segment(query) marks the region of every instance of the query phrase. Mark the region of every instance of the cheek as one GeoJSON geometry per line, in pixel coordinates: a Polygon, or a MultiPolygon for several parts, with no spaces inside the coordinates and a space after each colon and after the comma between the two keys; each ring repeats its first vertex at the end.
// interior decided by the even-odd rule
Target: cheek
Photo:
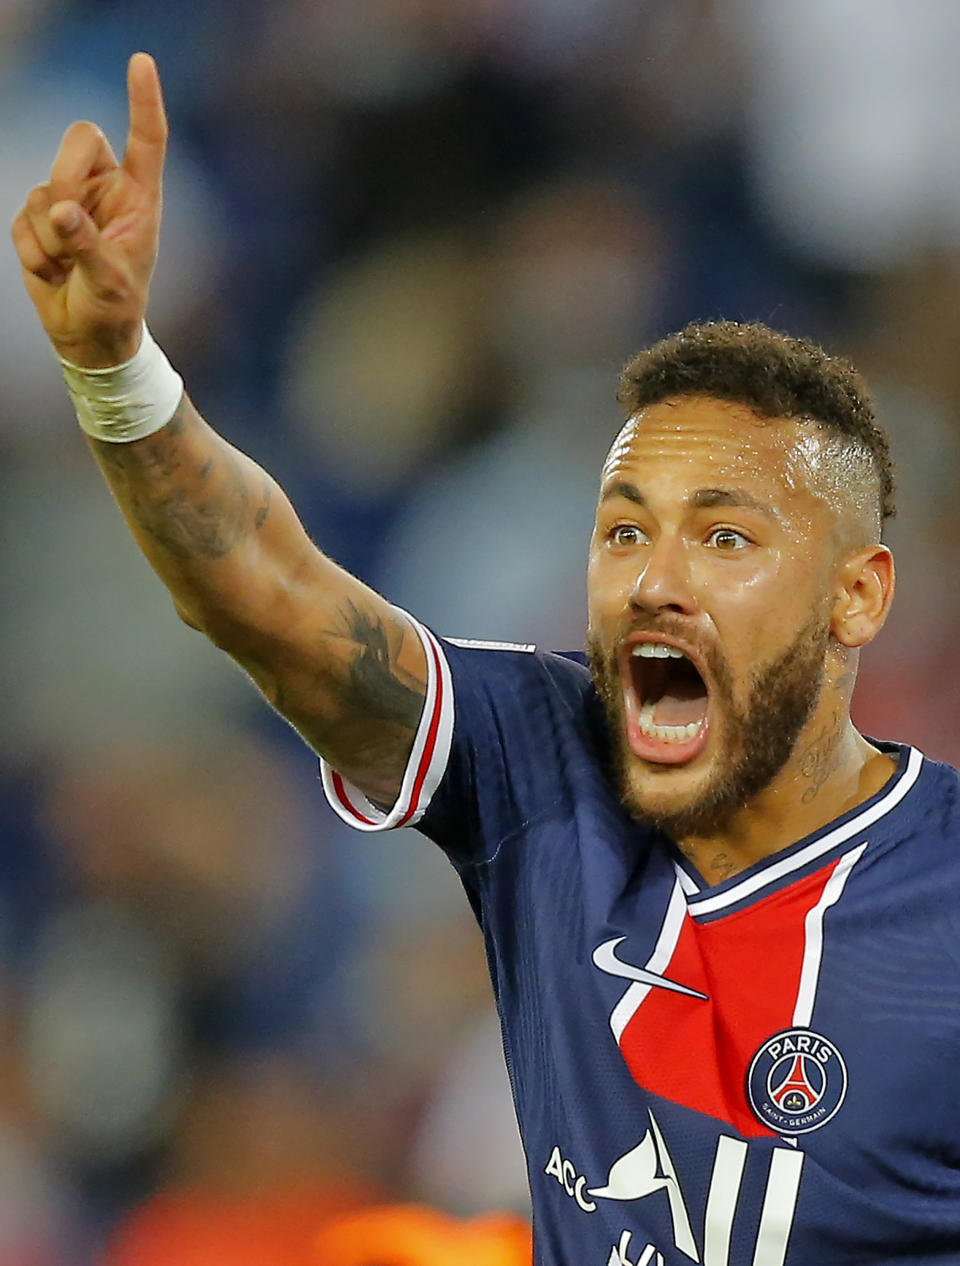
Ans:
{"type": "Polygon", "coordinates": [[[613,566],[611,559],[598,552],[590,556],[587,571],[587,600],[589,625],[591,629],[598,629],[621,618],[626,607],[635,579],[627,570],[613,566]]]}
{"type": "Polygon", "coordinates": [[[711,599],[711,614],[728,662],[736,671],[768,658],[791,643],[822,600],[822,579],[815,559],[784,555],[771,555],[760,569],[734,575],[734,568],[714,584],[711,599]]]}

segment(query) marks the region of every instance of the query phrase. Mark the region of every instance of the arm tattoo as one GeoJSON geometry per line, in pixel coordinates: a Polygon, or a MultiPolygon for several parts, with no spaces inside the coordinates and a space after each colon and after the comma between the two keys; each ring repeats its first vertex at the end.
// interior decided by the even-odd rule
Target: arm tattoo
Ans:
{"type": "Polygon", "coordinates": [[[361,711],[385,723],[402,727],[416,733],[425,695],[425,684],[396,668],[392,662],[399,654],[404,638],[402,627],[398,632],[395,649],[392,656],[383,622],[357,606],[349,600],[344,615],[349,627],[351,639],[359,649],[350,666],[347,680],[343,683],[342,692],[351,709],[361,711]]]}
{"type": "Polygon", "coordinates": [[[159,500],[132,496],[130,505],[138,524],[162,547],[175,557],[184,560],[199,558],[221,559],[230,553],[244,533],[247,519],[249,496],[245,482],[239,476],[227,495],[212,503],[197,505],[192,494],[181,486],[159,500]]]}
{"type": "MultiPolygon", "coordinates": [[[[422,713],[427,684],[398,666],[397,662],[404,642],[404,627],[399,623],[389,632],[381,619],[348,600],[338,613],[346,626],[348,640],[355,646],[348,666],[334,677],[335,714],[312,734],[320,750],[329,751],[341,772],[366,772],[386,787],[399,784],[422,713]]],[[[343,630],[329,630],[329,636],[344,638],[343,630]]]]}
{"type": "Polygon", "coordinates": [[[270,506],[273,486],[271,478],[264,473],[262,480],[262,499],[254,520],[254,526],[256,531],[260,531],[266,521],[270,511],[270,506]]]}
{"type": "MultiPolygon", "coordinates": [[[[228,447],[221,456],[207,458],[197,469],[185,472],[180,440],[184,431],[187,400],[185,395],[169,423],[132,449],[120,444],[97,443],[97,453],[122,495],[121,499],[138,525],[157,545],[179,560],[223,558],[229,554],[249,529],[251,493],[245,473],[228,447]],[[215,491],[205,491],[214,475],[219,475],[215,491]]],[[[259,531],[269,511],[270,483],[265,475],[263,498],[252,525],[259,531]]]]}
{"type": "MultiPolygon", "coordinates": [[[[251,627],[248,614],[233,624],[230,605],[238,569],[249,559],[244,548],[283,505],[271,478],[221,440],[208,438],[186,395],[171,420],[162,429],[129,446],[94,442],[97,456],[148,557],[174,594],[186,594],[178,609],[186,621],[202,629],[249,671],[271,703],[297,727],[310,744],[373,796],[389,803],[400,786],[423,709],[427,683],[401,664],[417,660],[405,652],[404,639],[412,635],[403,616],[392,618],[382,607],[336,594],[319,595],[320,611],[333,609],[331,626],[314,633],[325,617],[304,620],[311,631],[306,645],[297,633],[288,640],[275,612],[259,627],[251,627]],[[234,554],[222,588],[203,564],[234,554]],[[204,601],[213,612],[208,620],[204,601]]],[[[292,581],[286,600],[298,615],[309,600],[292,581]]],[[[295,569],[300,540],[297,536],[291,566],[295,569]]],[[[259,545],[252,555],[255,568],[259,558],[259,545]]]]}
{"type": "MultiPolygon", "coordinates": [[[[135,450],[126,444],[95,441],[94,446],[101,462],[107,467],[124,475],[129,471],[143,470],[157,473],[164,477],[172,477],[181,467],[179,446],[171,441],[179,439],[185,429],[184,414],[187,397],[183,396],[169,423],[159,431],[139,443],[135,450]]],[[[206,463],[199,473],[202,480],[208,476],[210,463],[206,463]]]]}

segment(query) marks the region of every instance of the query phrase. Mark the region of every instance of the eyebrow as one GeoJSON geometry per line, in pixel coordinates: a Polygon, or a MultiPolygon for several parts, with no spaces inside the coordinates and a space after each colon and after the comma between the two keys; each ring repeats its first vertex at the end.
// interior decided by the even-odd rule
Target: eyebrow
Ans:
{"type": "MultiPolygon", "coordinates": [[[[777,522],[781,522],[781,516],[769,505],[743,488],[700,488],[688,498],[688,504],[695,509],[723,506],[740,507],[751,509],[777,522]]],[[[613,498],[620,497],[630,501],[639,506],[648,506],[647,499],[638,487],[630,482],[621,480],[610,484],[601,495],[601,504],[613,498]]]]}

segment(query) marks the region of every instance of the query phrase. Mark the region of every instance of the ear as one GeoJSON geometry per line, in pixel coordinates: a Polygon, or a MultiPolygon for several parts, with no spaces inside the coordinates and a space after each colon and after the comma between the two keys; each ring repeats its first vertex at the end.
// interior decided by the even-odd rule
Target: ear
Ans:
{"type": "Polygon", "coordinates": [[[847,648],[859,648],[874,638],[885,622],[895,590],[895,573],[893,557],[887,546],[876,545],[862,549],[851,555],[842,563],[837,576],[831,630],[838,641],[847,648]]]}

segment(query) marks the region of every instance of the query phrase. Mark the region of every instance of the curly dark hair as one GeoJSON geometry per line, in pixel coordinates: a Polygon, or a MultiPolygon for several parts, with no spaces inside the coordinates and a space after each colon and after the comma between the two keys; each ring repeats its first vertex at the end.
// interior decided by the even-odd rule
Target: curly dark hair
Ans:
{"type": "Polygon", "coordinates": [[[718,321],[690,324],[633,357],[622,370],[617,397],[631,415],[648,405],[679,396],[709,396],[745,405],[762,418],[809,418],[828,434],[869,455],[877,477],[880,523],[895,515],[893,471],[888,439],[877,423],[865,381],[851,363],[841,357],[832,356],[811,341],[778,332],[761,323],[718,321]]]}

